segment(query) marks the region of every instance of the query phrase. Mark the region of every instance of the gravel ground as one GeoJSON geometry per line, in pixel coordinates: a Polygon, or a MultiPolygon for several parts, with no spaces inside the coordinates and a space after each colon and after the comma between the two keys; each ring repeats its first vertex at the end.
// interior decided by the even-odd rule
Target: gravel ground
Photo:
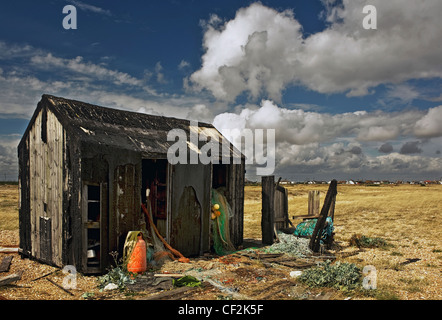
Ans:
{"type": "MultiPolygon", "coordinates": [[[[274,263],[270,266],[259,260],[239,255],[223,257],[210,257],[191,259],[190,263],[166,262],[157,273],[181,273],[194,276],[204,281],[206,285],[184,298],[193,300],[222,299],[260,299],[264,300],[311,299],[319,299],[325,296],[329,299],[344,299],[348,297],[355,299],[373,299],[438,300],[442,299],[442,254],[432,242],[428,243],[423,239],[419,239],[410,244],[409,241],[396,241],[391,248],[385,249],[375,248],[361,250],[356,254],[346,258],[339,258],[339,254],[351,252],[355,253],[358,249],[343,243],[337,254],[339,260],[354,263],[361,267],[372,264],[376,268],[378,292],[376,296],[352,294],[333,289],[321,288],[306,288],[290,277],[290,272],[295,269],[274,263]],[[409,259],[418,259],[420,260],[408,263],[409,259]]],[[[8,273],[0,273],[0,277],[23,271],[22,278],[13,285],[0,287],[0,299],[23,300],[83,300],[87,295],[89,299],[106,300],[120,300],[144,298],[152,294],[152,290],[141,292],[122,291],[116,290],[100,292],[97,277],[77,274],[77,288],[69,290],[72,295],[53,284],[61,286],[66,275],[59,269],[28,259],[23,259],[16,253],[0,253],[0,261],[7,255],[14,256],[8,273]],[[34,280],[45,275],[42,279],[34,280]]],[[[18,246],[18,231],[0,231],[0,247],[18,246]]]]}

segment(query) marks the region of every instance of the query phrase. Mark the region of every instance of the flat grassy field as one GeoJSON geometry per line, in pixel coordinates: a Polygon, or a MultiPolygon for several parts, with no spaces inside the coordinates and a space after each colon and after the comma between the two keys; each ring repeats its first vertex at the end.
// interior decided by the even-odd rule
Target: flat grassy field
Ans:
{"type": "MultiPolygon", "coordinates": [[[[352,298],[367,299],[442,300],[442,243],[441,239],[442,221],[442,185],[394,185],[376,186],[338,185],[334,220],[336,251],[339,261],[355,263],[361,268],[368,265],[376,267],[377,279],[377,290],[373,291],[373,295],[356,296],[352,298]],[[354,233],[384,240],[390,245],[382,248],[366,248],[359,250],[348,243],[354,233]],[[337,253],[356,252],[358,253],[344,258],[337,253]]],[[[0,246],[18,245],[18,185],[0,185],[0,246]]],[[[245,191],[244,224],[244,239],[261,239],[261,186],[246,186],[245,191]]],[[[308,202],[308,191],[313,190],[320,190],[321,207],[329,185],[294,185],[287,187],[289,196],[289,217],[307,214],[308,202]]],[[[38,269],[40,274],[47,272],[44,265],[16,258],[12,268],[38,269]]],[[[31,297],[24,289],[19,287],[0,290],[0,294],[8,298],[31,297]]],[[[95,280],[84,277],[89,283],[84,290],[90,290],[95,280]]],[[[345,293],[339,292],[335,299],[345,298],[345,293]]],[[[296,226],[301,220],[291,220],[296,226]]],[[[49,292],[49,288],[42,291],[49,292]]]]}
{"type": "Polygon", "coordinates": [[[17,230],[17,232],[19,227],[18,214],[19,198],[18,189],[18,185],[0,185],[0,230],[10,230],[8,231],[17,230]]]}
{"type": "MultiPolygon", "coordinates": [[[[390,185],[374,186],[338,185],[338,191],[335,210],[335,227],[337,227],[336,240],[348,240],[352,234],[359,233],[373,237],[382,237],[394,241],[405,239],[412,240],[424,239],[440,245],[442,225],[442,185],[429,185],[424,187],[419,185],[390,185]]],[[[244,222],[245,238],[259,238],[261,230],[261,186],[247,186],[245,192],[245,218],[244,222]]],[[[320,190],[321,208],[329,185],[292,185],[286,187],[288,190],[289,218],[298,215],[304,215],[308,213],[308,191],[313,190],[320,190]]],[[[301,220],[292,220],[295,224],[301,220]]]]}

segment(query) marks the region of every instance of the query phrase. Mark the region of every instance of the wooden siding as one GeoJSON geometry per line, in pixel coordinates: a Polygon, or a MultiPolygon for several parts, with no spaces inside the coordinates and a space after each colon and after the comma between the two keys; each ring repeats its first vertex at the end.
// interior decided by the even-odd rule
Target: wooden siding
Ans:
{"type": "Polygon", "coordinates": [[[243,242],[243,236],[244,204],[244,191],[245,169],[245,163],[243,159],[240,164],[232,164],[228,166],[227,183],[228,190],[227,199],[232,208],[233,213],[233,217],[230,218],[230,235],[232,243],[236,246],[240,246],[243,242]]]}
{"type": "Polygon", "coordinates": [[[63,183],[63,161],[64,139],[64,129],[53,113],[43,107],[35,121],[29,133],[29,137],[30,203],[31,245],[31,255],[48,263],[62,266],[62,205],[63,183]],[[47,243],[51,243],[51,252],[46,252],[48,249],[47,243]],[[50,231],[40,224],[45,221],[44,225],[50,228],[50,231]],[[45,119],[47,123],[43,126],[45,119]]]}

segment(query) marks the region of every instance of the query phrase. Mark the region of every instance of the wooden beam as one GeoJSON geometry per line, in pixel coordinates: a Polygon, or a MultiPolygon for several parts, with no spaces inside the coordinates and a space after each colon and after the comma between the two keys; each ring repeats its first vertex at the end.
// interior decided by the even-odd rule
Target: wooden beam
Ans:
{"type": "Polygon", "coordinates": [[[318,219],[309,244],[310,249],[315,252],[319,252],[320,246],[321,235],[325,225],[328,214],[334,198],[336,197],[337,191],[337,180],[332,180],[325,198],[323,206],[321,210],[320,216],[318,219]]]}

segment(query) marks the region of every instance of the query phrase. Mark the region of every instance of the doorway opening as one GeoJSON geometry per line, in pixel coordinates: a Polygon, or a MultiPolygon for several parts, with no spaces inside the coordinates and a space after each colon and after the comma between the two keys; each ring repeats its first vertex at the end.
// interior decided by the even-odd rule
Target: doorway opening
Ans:
{"type": "Polygon", "coordinates": [[[146,203],[149,198],[152,211],[152,218],[158,230],[165,239],[167,235],[167,222],[168,200],[168,163],[167,159],[142,159],[142,202],[146,203]]]}

